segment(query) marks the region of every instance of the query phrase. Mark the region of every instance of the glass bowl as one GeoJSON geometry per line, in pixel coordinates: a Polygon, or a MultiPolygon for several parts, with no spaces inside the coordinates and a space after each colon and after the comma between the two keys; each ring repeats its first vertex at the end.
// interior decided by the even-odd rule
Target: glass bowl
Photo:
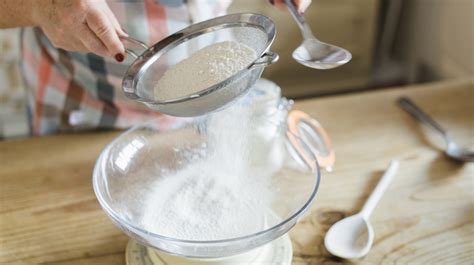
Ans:
{"type": "MultiPolygon", "coordinates": [[[[221,139],[217,147],[212,141],[215,127],[212,115],[199,118],[172,118],[164,116],[137,126],[125,132],[108,145],[99,156],[93,174],[93,185],[95,193],[101,206],[113,222],[130,237],[147,246],[175,255],[196,258],[212,258],[229,256],[245,252],[263,245],[283,235],[298,221],[314,200],[320,181],[320,170],[315,156],[311,154],[304,138],[291,132],[288,128],[287,119],[287,109],[280,108],[282,118],[269,121],[264,115],[250,125],[245,132],[239,131],[231,124],[224,128],[220,126],[220,133],[229,137],[221,139]],[[153,191],[153,185],[157,180],[168,172],[178,171],[197,160],[204,159],[215,149],[223,148],[233,144],[236,135],[247,134],[250,140],[246,160],[257,172],[265,172],[271,181],[268,186],[272,191],[271,201],[266,209],[256,219],[263,218],[265,224],[257,231],[232,237],[213,240],[187,240],[171,237],[157,233],[144,225],[144,218],[148,213],[146,200],[153,191]],[[296,140],[299,147],[293,146],[296,140]]],[[[225,171],[230,164],[223,163],[216,166],[225,171]]],[[[240,159],[230,154],[230,159],[240,159]]],[[[197,174],[196,178],[202,177],[197,174]]]]}

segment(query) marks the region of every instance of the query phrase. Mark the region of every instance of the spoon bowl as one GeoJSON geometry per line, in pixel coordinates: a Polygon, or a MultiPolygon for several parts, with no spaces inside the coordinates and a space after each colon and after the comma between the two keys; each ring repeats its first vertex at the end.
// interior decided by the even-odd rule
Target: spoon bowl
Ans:
{"type": "Polygon", "coordinates": [[[448,157],[457,161],[464,162],[474,162],[474,150],[472,149],[459,147],[451,138],[449,138],[445,141],[447,141],[447,147],[445,151],[445,153],[448,157]]]}
{"type": "Polygon", "coordinates": [[[355,259],[363,257],[368,253],[372,246],[374,237],[374,231],[369,221],[369,217],[388,186],[399,167],[399,162],[396,160],[392,160],[388,168],[378,183],[376,187],[359,213],[341,220],[336,223],[330,228],[326,234],[324,242],[326,249],[332,254],[339,257],[347,259],[355,259]]]}
{"type": "Polygon", "coordinates": [[[284,0],[292,16],[298,25],[302,33],[304,40],[302,44],[294,50],[292,57],[299,63],[307,67],[324,70],[335,68],[345,64],[351,60],[352,56],[350,52],[337,46],[319,41],[314,35],[310,27],[306,22],[304,17],[298,11],[292,0],[284,0]]]}
{"type": "Polygon", "coordinates": [[[296,49],[294,51],[292,55],[295,60],[301,64],[311,68],[320,69],[324,70],[338,67],[350,61],[352,57],[351,53],[344,49],[336,46],[318,41],[317,39],[312,38],[310,39],[305,39],[301,45],[296,49]]]}
{"type": "Polygon", "coordinates": [[[463,162],[474,162],[474,150],[472,149],[459,147],[452,138],[446,129],[445,129],[417,106],[413,101],[406,97],[400,97],[398,100],[398,104],[406,111],[415,118],[421,122],[429,126],[440,134],[444,139],[446,143],[446,148],[445,152],[446,156],[456,161],[463,162]]]}
{"type": "Polygon", "coordinates": [[[329,252],[336,256],[347,259],[355,259],[363,257],[368,253],[373,243],[374,235],[373,229],[369,222],[360,214],[357,214],[341,220],[336,223],[330,228],[325,237],[325,246],[329,252]]]}

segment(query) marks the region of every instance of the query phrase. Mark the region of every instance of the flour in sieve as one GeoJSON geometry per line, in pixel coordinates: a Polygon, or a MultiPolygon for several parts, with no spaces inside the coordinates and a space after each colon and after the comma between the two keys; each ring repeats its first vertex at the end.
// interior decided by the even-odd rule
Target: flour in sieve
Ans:
{"type": "Polygon", "coordinates": [[[232,41],[225,41],[210,45],[196,52],[167,70],[159,80],[154,89],[155,100],[164,100],[175,99],[201,91],[216,84],[225,80],[252,63],[257,57],[256,52],[250,47],[244,44],[232,41]]]}
{"type": "Polygon", "coordinates": [[[167,175],[157,177],[156,182],[152,184],[150,192],[145,201],[144,214],[142,218],[142,226],[148,231],[172,238],[188,240],[216,240],[234,238],[258,232],[264,228],[264,217],[270,207],[272,197],[272,193],[270,188],[271,176],[263,174],[252,169],[249,153],[253,151],[249,147],[251,131],[250,115],[241,112],[235,107],[231,107],[213,115],[208,125],[210,129],[207,154],[200,159],[195,160],[182,169],[167,175]]]}

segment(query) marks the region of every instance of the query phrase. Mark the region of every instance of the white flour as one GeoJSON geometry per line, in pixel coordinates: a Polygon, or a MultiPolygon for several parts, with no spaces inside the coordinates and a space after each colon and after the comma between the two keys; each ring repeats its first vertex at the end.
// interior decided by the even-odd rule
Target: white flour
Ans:
{"type": "Polygon", "coordinates": [[[233,238],[251,234],[262,230],[264,226],[264,216],[270,206],[272,195],[270,189],[271,177],[257,172],[249,165],[249,136],[251,132],[249,115],[242,113],[235,106],[218,113],[214,114],[209,124],[210,131],[206,154],[201,159],[195,160],[178,172],[159,177],[151,187],[151,191],[145,202],[145,208],[142,224],[146,230],[165,236],[179,239],[192,240],[215,240],[233,238]]]}
{"type": "Polygon", "coordinates": [[[187,58],[178,63],[166,71],[155,87],[154,95],[156,100],[166,100],[178,98],[198,92],[225,80],[246,67],[256,59],[257,55],[254,50],[247,45],[232,41],[225,41],[211,45],[199,50],[187,58]]]}

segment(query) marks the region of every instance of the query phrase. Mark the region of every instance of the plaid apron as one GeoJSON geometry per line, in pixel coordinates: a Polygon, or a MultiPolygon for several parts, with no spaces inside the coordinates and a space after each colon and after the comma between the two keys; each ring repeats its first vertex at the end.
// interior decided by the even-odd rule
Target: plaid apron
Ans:
{"type": "MultiPolygon", "coordinates": [[[[125,98],[121,89],[121,80],[132,58],[128,58],[124,63],[117,63],[113,58],[103,58],[91,53],[86,54],[66,51],[54,48],[48,39],[39,28],[25,28],[22,33],[22,70],[25,78],[31,134],[36,135],[44,135],[58,132],[100,129],[126,128],[150,118],[161,114],[151,111],[144,105],[125,98]]],[[[125,30],[131,36],[152,45],[172,33],[182,29],[190,24],[224,14],[230,4],[230,0],[154,0],[130,1],[109,1],[109,6],[125,30]]],[[[172,123],[174,118],[162,119],[172,123]]]]}

